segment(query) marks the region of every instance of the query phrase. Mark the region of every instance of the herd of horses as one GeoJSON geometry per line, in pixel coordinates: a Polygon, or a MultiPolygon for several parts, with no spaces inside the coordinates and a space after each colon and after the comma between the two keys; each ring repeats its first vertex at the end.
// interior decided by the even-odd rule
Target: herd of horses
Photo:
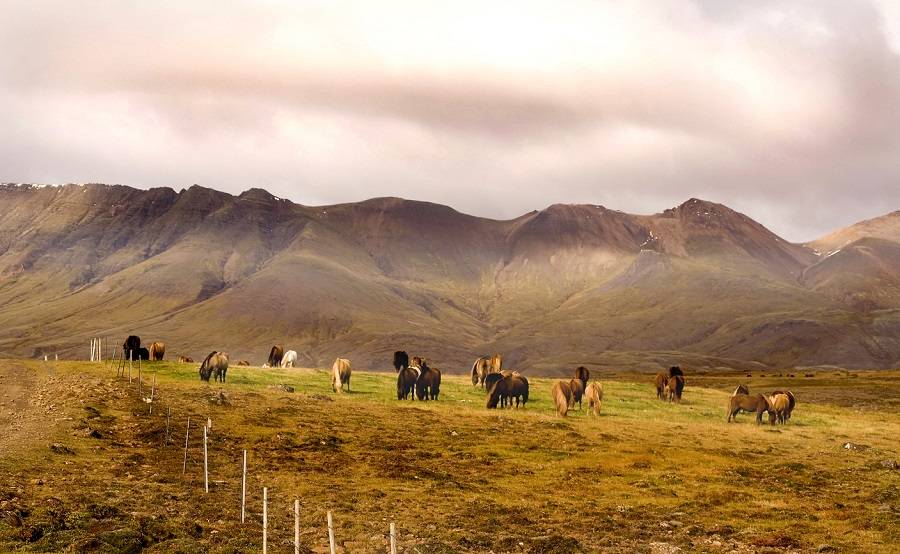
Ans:
{"type": "MultiPolygon", "coordinates": [[[[503,368],[503,356],[496,354],[477,358],[470,369],[472,386],[481,386],[486,392],[486,409],[524,407],[529,398],[529,380],[519,372],[503,368]]],[[[404,351],[396,351],[393,357],[393,365],[397,374],[397,400],[438,400],[440,392],[441,370],[430,366],[424,357],[417,356],[411,357],[404,351]]],[[[797,400],[791,391],[776,390],[767,395],[761,394],[751,395],[746,385],[739,385],[729,399],[727,422],[732,422],[740,412],[755,413],[757,425],[762,422],[763,414],[768,413],[771,424],[788,422],[797,400]]],[[[579,411],[586,399],[589,414],[599,415],[603,396],[603,384],[590,378],[590,371],[583,365],[575,369],[573,378],[554,381],[551,390],[551,398],[559,415],[563,417],[577,404],[579,411]]],[[[672,366],[668,370],[659,372],[655,377],[657,399],[677,403],[681,401],[686,382],[684,373],[679,366],[672,366]]],[[[140,337],[131,334],[122,344],[125,359],[161,361],[165,354],[165,343],[153,341],[149,348],[142,347],[140,337]]],[[[211,351],[199,365],[200,379],[207,382],[212,378],[217,382],[225,382],[229,361],[228,352],[211,351]]],[[[338,357],[332,364],[332,388],[335,393],[350,391],[351,365],[350,360],[338,357]]],[[[295,350],[285,350],[282,345],[273,345],[264,367],[296,367],[298,356],[295,350]]],[[[178,362],[195,363],[192,358],[178,355],[178,362]]],[[[241,360],[236,365],[251,365],[247,361],[241,360]]]]}

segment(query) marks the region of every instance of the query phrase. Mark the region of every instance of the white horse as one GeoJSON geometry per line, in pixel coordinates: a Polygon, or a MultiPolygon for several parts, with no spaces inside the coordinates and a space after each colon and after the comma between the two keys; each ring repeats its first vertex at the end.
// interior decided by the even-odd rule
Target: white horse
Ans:
{"type": "Polygon", "coordinates": [[[297,362],[298,357],[296,352],[292,350],[287,350],[284,354],[282,358],[281,365],[282,368],[295,367],[297,362]]]}
{"type": "Polygon", "coordinates": [[[332,384],[334,392],[343,392],[342,386],[346,384],[348,393],[350,390],[350,383],[351,371],[350,360],[342,358],[337,358],[333,364],[332,373],[332,384]]]}

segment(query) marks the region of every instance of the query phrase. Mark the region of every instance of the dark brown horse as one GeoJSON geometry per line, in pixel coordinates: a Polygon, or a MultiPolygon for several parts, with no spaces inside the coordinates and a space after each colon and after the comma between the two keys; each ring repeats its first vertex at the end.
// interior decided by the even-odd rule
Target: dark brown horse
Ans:
{"type": "Polygon", "coordinates": [[[484,382],[484,386],[485,390],[489,393],[492,389],[492,388],[496,383],[504,378],[504,375],[501,373],[492,373],[485,376],[484,382]]]}
{"type": "Polygon", "coordinates": [[[685,378],[681,375],[674,375],[668,379],[664,392],[666,397],[670,402],[679,403],[682,397],[682,393],[685,385],[685,378]]]}
{"type": "Polygon", "coordinates": [[[415,384],[416,394],[419,400],[437,400],[440,392],[441,372],[438,368],[431,368],[422,360],[421,372],[418,377],[415,384]]]}
{"type": "Polygon", "coordinates": [[[572,408],[577,401],[580,411],[582,407],[582,397],[584,393],[585,387],[584,383],[580,379],[576,378],[571,380],[569,384],[572,391],[572,397],[571,406],[572,408]]]}
{"type": "Polygon", "coordinates": [[[587,383],[590,378],[590,372],[587,368],[583,366],[579,366],[575,371],[575,379],[582,381],[582,388],[586,387],[587,383]]]}
{"type": "Polygon", "coordinates": [[[490,389],[487,397],[486,408],[491,409],[496,409],[499,403],[502,406],[506,404],[512,407],[514,399],[516,408],[520,406],[524,407],[528,400],[529,394],[529,384],[527,378],[515,372],[506,374],[502,379],[496,381],[490,389]]]}
{"type": "Polygon", "coordinates": [[[268,367],[275,368],[280,367],[284,354],[284,349],[282,345],[274,345],[271,349],[268,357],[267,362],[268,367]]]}
{"type": "Polygon", "coordinates": [[[409,367],[403,367],[398,371],[397,386],[397,396],[398,400],[415,399],[415,393],[414,393],[416,382],[421,371],[417,368],[409,367]]]}
{"type": "Polygon", "coordinates": [[[129,357],[133,357],[133,359],[138,359],[138,354],[137,352],[141,345],[141,340],[139,336],[133,335],[129,335],[126,339],[123,344],[123,356],[125,360],[129,359],[129,357]]]}
{"type": "Polygon", "coordinates": [[[393,358],[393,364],[395,368],[395,371],[399,372],[401,369],[409,367],[409,358],[408,354],[404,351],[395,351],[393,358]]]}
{"type": "Polygon", "coordinates": [[[734,394],[729,400],[728,416],[727,421],[730,422],[735,419],[737,414],[741,412],[756,413],[756,424],[762,423],[762,415],[770,409],[769,403],[765,396],[760,394],[751,396],[747,394],[734,394]]]}

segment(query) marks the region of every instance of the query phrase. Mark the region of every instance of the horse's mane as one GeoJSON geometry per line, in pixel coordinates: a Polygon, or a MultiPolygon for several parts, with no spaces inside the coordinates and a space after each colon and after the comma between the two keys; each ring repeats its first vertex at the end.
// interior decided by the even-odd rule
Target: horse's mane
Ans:
{"type": "Polygon", "coordinates": [[[212,357],[218,353],[217,351],[211,351],[206,357],[201,364],[201,369],[208,367],[209,362],[212,357]]]}

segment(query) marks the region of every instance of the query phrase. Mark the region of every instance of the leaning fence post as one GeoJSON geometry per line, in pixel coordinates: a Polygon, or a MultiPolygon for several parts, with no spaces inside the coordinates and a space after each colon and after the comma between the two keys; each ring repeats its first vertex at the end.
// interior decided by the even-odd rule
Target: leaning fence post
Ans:
{"type": "Polygon", "coordinates": [[[151,394],[150,399],[150,408],[149,412],[151,416],[152,415],[152,411],[153,403],[155,392],[156,376],[155,371],[152,378],[151,394]]]}
{"type": "Polygon", "coordinates": [[[207,429],[208,428],[204,427],[203,439],[204,443],[204,480],[205,492],[208,493],[208,466],[207,443],[207,429]]]}
{"type": "Polygon", "coordinates": [[[396,549],[396,538],[395,525],[392,521],[390,524],[390,550],[391,554],[396,554],[397,550],[396,549]]]}
{"type": "Polygon", "coordinates": [[[184,477],[186,470],[186,466],[188,450],[188,444],[190,424],[190,418],[188,415],[185,443],[184,451],[183,474],[184,477]]]}
{"type": "Polygon", "coordinates": [[[295,554],[299,554],[299,540],[300,534],[299,511],[299,499],[295,499],[294,506],[294,515],[295,519],[294,532],[294,550],[295,554]]]}
{"type": "Polygon", "coordinates": [[[267,487],[263,487],[263,529],[263,554],[267,554],[267,491],[267,487]]]}
{"type": "Polygon", "coordinates": [[[246,485],[247,463],[247,451],[243,449],[243,460],[242,483],[241,512],[241,523],[245,523],[245,515],[246,493],[246,485]]]}
{"type": "Polygon", "coordinates": [[[332,516],[332,512],[329,510],[327,513],[327,522],[329,538],[329,542],[330,550],[331,554],[335,554],[336,552],[333,523],[332,516]]]}

